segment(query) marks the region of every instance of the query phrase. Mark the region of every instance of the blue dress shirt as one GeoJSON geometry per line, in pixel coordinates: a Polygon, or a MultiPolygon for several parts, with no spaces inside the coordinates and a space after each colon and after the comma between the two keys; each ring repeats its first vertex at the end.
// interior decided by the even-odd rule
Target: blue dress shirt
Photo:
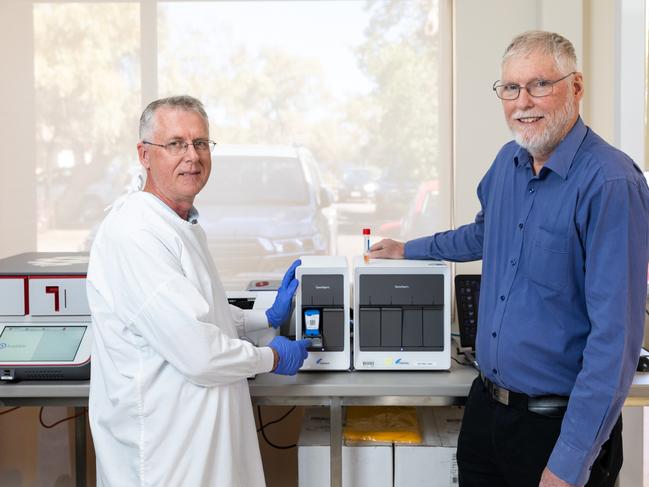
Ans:
{"type": "Polygon", "coordinates": [[[535,177],[530,154],[513,141],[503,147],[477,188],[481,209],[472,224],[405,243],[406,259],[443,259],[453,261],[483,260],[478,333],[476,344],[477,358],[481,370],[491,381],[511,390],[534,396],[552,394],[571,397],[558,440],[547,465],[561,479],[581,486],[587,481],[591,467],[619,415],[634,375],[642,341],[646,294],[649,228],[649,189],[641,171],[628,156],[605,142],[579,119],[535,177]]]}

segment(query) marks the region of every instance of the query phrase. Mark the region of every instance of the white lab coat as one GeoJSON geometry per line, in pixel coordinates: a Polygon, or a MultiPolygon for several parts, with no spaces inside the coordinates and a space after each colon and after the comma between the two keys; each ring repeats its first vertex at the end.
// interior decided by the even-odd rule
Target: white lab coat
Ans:
{"type": "Polygon", "coordinates": [[[255,317],[229,305],[208,248],[204,232],[200,226],[183,220],[152,194],[136,191],[117,203],[101,225],[92,248],[88,273],[88,297],[92,314],[94,341],[92,354],[89,414],[97,461],[97,482],[99,486],[135,486],[148,487],[197,486],[252,487],[265,485],[251,402],[246,377],[272,370],[273,354],[270,348],[258,348],[238,338],[237,328],[268,326],[264,317],[255,317]]]}

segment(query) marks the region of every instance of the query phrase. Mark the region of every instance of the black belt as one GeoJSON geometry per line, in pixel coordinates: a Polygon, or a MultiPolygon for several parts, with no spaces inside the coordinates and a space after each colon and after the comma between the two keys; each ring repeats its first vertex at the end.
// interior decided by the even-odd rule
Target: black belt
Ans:
{"type": "Polygon", "coordinates": [[[492,382],[480,372],[480,377],[491,399],[503,405],[525,410],[548,417],[562,417],[566,410],[569,398],[564,396],[557,396],[551,395],[531,397],[521,393],[510,391],[492,382]]]}

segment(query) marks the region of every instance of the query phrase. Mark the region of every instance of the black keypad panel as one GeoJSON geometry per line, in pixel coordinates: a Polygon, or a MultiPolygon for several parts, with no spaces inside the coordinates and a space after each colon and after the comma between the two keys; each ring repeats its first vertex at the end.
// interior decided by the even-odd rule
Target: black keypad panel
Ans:
{"type": "Polygon", "coordinates": [[[479,296],[481,277],[480,275],[455,275],[455,287],[457,311],[461,347],[469,348],[475,351],[475,344],[478,321],[478,314],[479,296]]]}

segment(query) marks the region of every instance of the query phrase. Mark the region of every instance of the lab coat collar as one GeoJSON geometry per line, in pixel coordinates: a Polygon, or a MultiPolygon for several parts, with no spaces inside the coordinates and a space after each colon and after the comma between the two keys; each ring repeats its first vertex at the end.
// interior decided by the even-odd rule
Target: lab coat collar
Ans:
{"type": "MultiPolygon", "coordinates": [[[[198,224],[199,212],[193,205],[188,212],[188,216],[186,221],[192,224],[198,224]]],[[[178,216],[178,214],[161,200],[155,195],[151,193],[148,193],[157,202],[168,211],[174,215],[178,216]]],[[[146,194],[147,192],[142,192],[146,194]]]]}

